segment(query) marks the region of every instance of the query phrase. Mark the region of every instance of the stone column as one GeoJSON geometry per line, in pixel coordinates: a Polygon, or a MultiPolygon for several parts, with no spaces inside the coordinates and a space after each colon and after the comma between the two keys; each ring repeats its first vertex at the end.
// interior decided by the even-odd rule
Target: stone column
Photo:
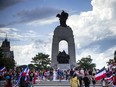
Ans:
{"type": "Polygon", "coordinates": [[[57,58],[57,57],[59,49],[59,42],[57,36],[56,38],[54,34],[53,38],[52,49],[52,67],[55,69],[57,69],[57,63],[58,65],[57,58]]]}
{"type": "Polygon", "coordinates": [[[75,45],[73,35],[68,39],[68,52],[70,56],[70,62],[71,66],[75,66],[76,62],[75,53],[75,45]]]}

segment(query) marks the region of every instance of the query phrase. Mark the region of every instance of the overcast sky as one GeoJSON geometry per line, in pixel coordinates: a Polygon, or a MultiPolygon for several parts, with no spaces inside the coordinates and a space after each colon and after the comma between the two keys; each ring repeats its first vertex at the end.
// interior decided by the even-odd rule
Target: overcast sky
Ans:
{"type": "MultiPolygon", "coordinates": [[[[53,33],[56,27],[59,26],[59,20],[56,16],[57,14],[62,12],[62,10],[63,10],[69,13],[69,17],[67,21],[67,25],[71,27],[73,31],[75,41],[76,57],[76,61],[80,60],[82,57],[86,57],[90,54],[94,64],[95,62],[97,66],[97,68],[101,68],[106,65],[106,61],[110,60],[108,59],[113,59],[114,55],[114,52],[116,49],[116,0],[0,0],[0,44],[1,44],[7,33],[8,39],[11,43],[11,50],[14,51],[14,58],[16,61],[18,65],[27,64],[29,64],[32,58],[33,57],[39,52],[40,52],[51,55],[51,51],[52,43],[53,33]]],[[[67,51],[67,44],[65,41],[61,41],[60,44],[60,51],[65,50],[67,51]]]]}

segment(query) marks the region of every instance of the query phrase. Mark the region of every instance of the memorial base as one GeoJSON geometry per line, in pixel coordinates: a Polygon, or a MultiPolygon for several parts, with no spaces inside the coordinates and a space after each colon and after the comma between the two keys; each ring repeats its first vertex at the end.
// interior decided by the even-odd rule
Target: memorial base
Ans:
{"type": "Polygon", "coordinates": [[[57,69],[66,70],[70,69],[70,64],[58,64],[57,69]]]}

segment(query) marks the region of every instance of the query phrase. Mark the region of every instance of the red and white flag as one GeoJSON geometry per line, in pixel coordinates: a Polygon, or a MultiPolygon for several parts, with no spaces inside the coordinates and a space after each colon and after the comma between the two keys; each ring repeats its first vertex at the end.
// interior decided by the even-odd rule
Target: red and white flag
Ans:
{"type": "Polygon", "coordinates": [[[26,81],[28,81],[28,78],[26,77],[28,77],[30,73],[30,69],[28,68],[26,73],[25,80],[26,81]]]}
{"type": "Polygon", "coordinates": [[[97,72],[95,76],[95,80],[101,80],[101,79],[106,77],[106,70],[104,66],[99,72],[97,72]]]}
{"type": "Polygon", "coordinates": [[[0,72],[2,72],[6,71],[6,67],[2,67],[0,70],[0,72]]]}
{"type": "Polygon", "coordinates": [[[113,80],[113,75],[112,75],[109,77],[104,78],[107,80],[113,80]]]}
{"type": "Polygon", "coordinates": [[[27,67],[23,70],[22,75],[22,76],[26,76],[28,69],[28,67],[27,67]]]}

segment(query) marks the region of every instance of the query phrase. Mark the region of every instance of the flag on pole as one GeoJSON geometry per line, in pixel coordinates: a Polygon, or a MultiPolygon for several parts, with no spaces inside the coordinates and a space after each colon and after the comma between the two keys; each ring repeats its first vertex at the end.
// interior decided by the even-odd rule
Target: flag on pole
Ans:
{"type": "Polygon", "coordinates": [[[0,67],[0,72],[2,72],[6,71],[6,67],[5,66],[1,68],[0,67]]]}
{"type": "Polygon", "coordinates": [[[101,79],[106,77],[106,70],[104,66],[100,71],[96,73],[95,78],[97,80],[101,80],[101,79]]]}
{"type": "Polygon", "coordinates": [[[28,77],[30,73],[30,69],[27,69],[26,76],[25,77],[25,81],[28,81],[28,77]]]}
{"type": "Polygon", "coordinates": [[[22,76],[26,76],[28,69],[28,67],[27,67],[23,70],[22,75],[22,76]]]}
{"type": "Polygon", "coordinates": [[[26,75],[28,68],[27,66],[20,74],[15,86],[16,87],[19,83],[22,76],[26,76],[26,75]]]}
{"type": "Polygon", "coordinates": [[[110,76],[105,78],[107,80],[112,80],[113,79],[113,75],[110,76]]]}

